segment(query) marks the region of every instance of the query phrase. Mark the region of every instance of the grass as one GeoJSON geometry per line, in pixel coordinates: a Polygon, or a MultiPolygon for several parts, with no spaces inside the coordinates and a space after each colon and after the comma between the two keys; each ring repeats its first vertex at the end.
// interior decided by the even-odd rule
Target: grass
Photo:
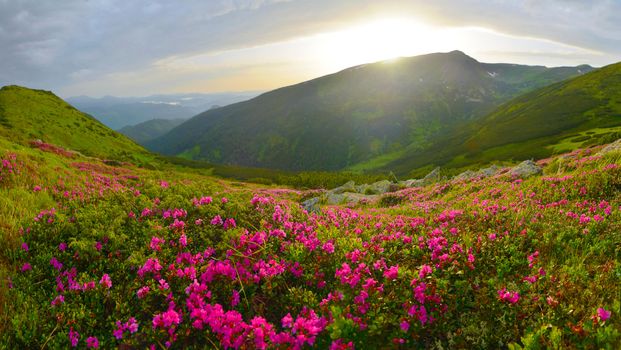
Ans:
{"type": "Polygon", "coordinates": [[[556,154],[568,152],[572,150],[589,146],[609,143],[621,138],[621,127],[611,127],[609,128],[594,128],[583,131],[564,138],[557,143],[547,146],[556,154]]]}
{"type": "Polygon", "coordinates": [[[27,144],[31,141],[39,139],[45,142],[61,146],[94,157],[144,162],[148,162],[154,157],[143,148],[123,135],[111,130],[90,116],[77,110],[50,92],[46,91],[29,89],[16,86],[5,86],[0,91],[0,135],[9,140],[22,144],[27,144]]]}

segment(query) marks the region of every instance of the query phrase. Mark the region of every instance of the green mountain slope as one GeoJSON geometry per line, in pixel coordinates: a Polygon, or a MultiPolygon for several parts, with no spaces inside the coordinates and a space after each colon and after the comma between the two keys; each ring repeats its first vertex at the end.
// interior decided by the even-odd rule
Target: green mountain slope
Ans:
{"type": "Polygon", "coordinates": [[[609,142],[621,137],[621,63],[617,63],[566,81],[557,83],[520,96],[504,104],[488,115],[477,121],[458,130],[454,130],[425,150],[402,157],[387,165],[384,169],[394,169],[400,173],[406,173],[410,170],[430,164],[458,167],[499,160],[516,159],[539,158],[581,147],[609,142]]]}
{"type": "Polygon", "coordinates": [[[39,139],[45,142],[64,147],[91,156],[105,158],[129,160],[138,160],[150,156],[147,151],[128,138],[108,128],[92,117],[79,111],[49,91],[35,90],[17,86],[6,86],[0,89],[0,135],[16,143],[25,144],[39,139]]]}
{"type": "Polygon", "coordinates": [[[117,131],[127,136],[140,144],[142,144],[161,136],[168,132],[185,121],[187,119],[153,119],[131,126],[125,126],[117,131]]]}
{"type": "Polygon", "coordinates": [[[150,149],[158,152],[219,163],[293,170],[336,170],[384,157],[381,163],[424,149],[448,131],[452,126],[466,123],[486,115],[503,102],[524,92],[593,69],[587,66],[564,68],[481,63],[459,51],[439,53],[353,67],[337,73],[292,86],[271,91],[251,100],[204,112],[179,126],[167,134],[148,143],[150,149]]]}

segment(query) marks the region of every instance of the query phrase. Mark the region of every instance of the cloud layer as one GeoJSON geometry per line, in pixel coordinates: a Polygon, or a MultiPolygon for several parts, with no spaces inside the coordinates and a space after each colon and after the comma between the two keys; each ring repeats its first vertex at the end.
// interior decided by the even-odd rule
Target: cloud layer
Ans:
{"type": "MultiPolygon", "coordinates": [[[[246,50],[267,45],[274,45],[322,33],[340,30],[350,25],[385,16],[412,17],[438,27],[480,27],[508,35],[532,38],[574,47],[583,57],[549,53],[552,62],[573,64],[579,58],[597,66],[621,60],[621,24],[617,17],[621,10],[621,2],[616,0],[599,1],[557,0],[481,1],[365,0],[214,0],[166,1],[76,0],[50,1],[28,0],[20,1],[0,0],[0,85],[18,84],[55,90],[65,94],[117,94],[123,95],[205,88],[194,82],[182,85],[188,77],[178,76],[164,63],[200,55],[217,55],[224,52],[246,50]]],[[[240,60],[234,65],[197,68],[209,91],[253,89],[258,84],[245,86],[239,75],[263,69],[288,76],[273,82],[292,81],[309,75],[295,70],[295,62],[276,52],[248,51],[247,61],[240,60]],[[240,82],[238,87],[230,82],[240,82]]],[[[522,61],[534,52],[523,48],[514,53],[515,61],[522,61]]],[[[541,56],[547,53],[534,53],[541,56]]]]}

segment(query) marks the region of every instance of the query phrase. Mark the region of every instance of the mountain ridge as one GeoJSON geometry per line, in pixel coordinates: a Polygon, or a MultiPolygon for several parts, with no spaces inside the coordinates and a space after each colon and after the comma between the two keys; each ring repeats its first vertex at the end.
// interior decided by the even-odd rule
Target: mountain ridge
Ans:
{"type": "Polygon", "coordinates": [[[188,119],[153,119],[131,126],[126,126],[116,131],[127,136],[138,143],[143,144],[164,134],[188,119]]]}
{"type": "Polygon", "coordinates": [[[162,136],[146,144],[149,149],[157,152],[217,163],[265,167],[286,170],[340,170],[398,150],[424,148],[432,139],[445,132],[447,124],[456,124],[481,117],[511,98],[564,77],[580,74],[577,68],[573,70],[519,65],[508,67],[481,63],[460,51],[454,51],[447,53],[436,53],[367,64],[351,67],[338,72],[267,92],[252,99],[199,114],[162,136]],[[490,74],[489,69],[495,67],[503,68],[503,74],[490,74]]]}

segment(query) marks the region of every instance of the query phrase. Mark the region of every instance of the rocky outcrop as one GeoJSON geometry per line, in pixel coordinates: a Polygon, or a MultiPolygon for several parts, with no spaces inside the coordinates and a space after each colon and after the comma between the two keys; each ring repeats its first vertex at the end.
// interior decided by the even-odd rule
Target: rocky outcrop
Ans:
{"type": "Polygon", "coordinates": [[[425,186],[442,180],[439,167],[427,174],[423,179],[412,179],[395,183],[388,180],[383,180],[370,184],[364,184],[356,185],[354,181],[350,181],[338,187],[328,191],[320,196],[309,199],[301,203],[302,207],[308,212],[318,212],[320,203],[324,203],[330,205],[347,204],[354,205],[369,201],[377,200],[383,194],[397,191],[404,188],[425,186]]]}
{"type": "Polygon", "coordinates": [[[354,181],[350,181],[341,186],[331,190],[330,192],[337,194],[348,192],[353,192],[351,193],[357,192],[356,190],[356,186],[354,181]]]}
{"type": "Polygon", "coordinates": [[[328,193],[326,196],[326,200],[327,204],[331,205],[344,204],[358,204],[365,201],[371,201],[377,199],[379,195],[368,195],[356,193],[351,193],[347,192],[345,193],[336,194],[334,193],[328,193]]]}
{"type": "Polygon", "coordinates": [[[399,182],[404,187],[410,188],[415,187],[421,187],[426,186],[430,184],[438,182],[442,180],[439,167],[436,167],[422,179],[411,179],[399,182]]]}
{"type": "Polygon", "coordinates": [[[537,175],[541,175],[543,172],[542,168],[535,163],[535,162],[531,160],[527,160],[512,168],[509,173],[512,177],[516,178],[525,179],[529,177],[537,175]]]}
{"type": "Polygon", "coordinates": [[[621,149],[621,139],[620,139],[616,141],[610,144],[609,144],[603,148],[598,152],[598,155],[602,155],[615,151],[620,151],[621,149]]]}
{"type": "Polygon", "coordinates": [[[313,197],[301,203],[302,207],[309,213],[319,213],[320,211],[319,205],[320,199],[320,197],[313,197]]]}
{"type": "Polygon", "coordinates": [[[489,166],[491,167],[481,169],[477,171],[468,170],[452,178],[455,181],[464,181],[489,177],[496,175],[501,169],[495,165],[489,166]]]}
{"type": "Polygon", "coordinates": [[[388,180],[381,180],[383,181],[379,181],[372,184],[365,190],[365,194],[383,194],[390,191],[390,189],[392,184],[393,183],[388,180]]]}

